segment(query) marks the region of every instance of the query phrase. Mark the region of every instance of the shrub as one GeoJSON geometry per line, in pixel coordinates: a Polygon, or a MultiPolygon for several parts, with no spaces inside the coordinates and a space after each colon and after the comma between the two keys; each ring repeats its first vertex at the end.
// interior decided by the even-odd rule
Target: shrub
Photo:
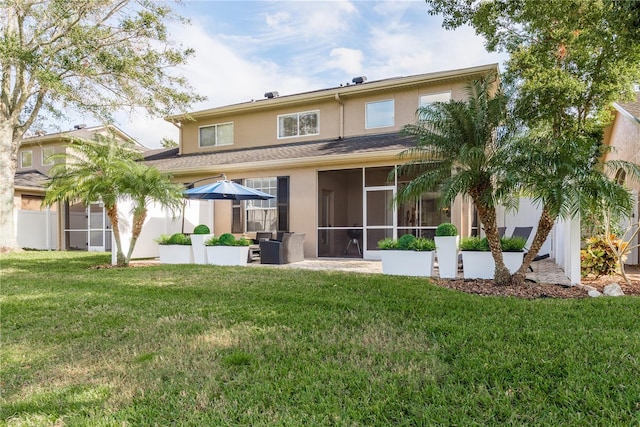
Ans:
{"type": "Polygon", "coordinates": [[[237,240],[233,235],[229,233],[225,233],[218,237],[213,237],[206,241],[205,244],[207,246],[249,246],[251,243],[251,241],[243,237],[237,240]]]}
{"type": "Polygon", "coordinates": [[[411,248],[412,249],[416,251],[432,251],[436,249],[435,243],[434,240],[425,238],[418,238],[412,243],[411,248]]]}
{"type": "Polygon", "coordinates": [[[228,233],[223,233],[218,240],[218,245],[227,246],[235,246],[235,242],[236,240],[234,236],[232,234],[228,233]]]}
{"type": "Polygon", "coordinates": [[[175,245],[191,245],[191,241],[190,237],[182,233],[175,233],[168,239],[168,243],[166,244],[175,245]]]}
{"type": "Polygon", "coordinates": [[[196,226],[193,231],[193,234],[210,234],[210,229],[207,225],[203,224],[199,224],[201,225],[196,226]]]}
{"type": "Polygon", "coordinates": [[[379,249],[384,250],[389,250],[396,249],[397,247],[397,242],[391,238],[385,238],[385,239],[378,241],[377,245],[379,249]]]}
{"type": "Polygon", "coordinates": [[[458,235],[458,231],[455,225],[451,223],[441,223],[437,228],[435,234],[435,236],[441,237],[442,236],[454,236],[458,235]]]}
{"type": "Polygon", "coordinates": [[[397,249],[404,250],[409,250],[413,249],[412,246],[417,239],[414,235],[410,234],[405,234],[399,238],[397,242],[397,249]]]}
{"type": "Polygon", "coordinates": [[[477,236],[467,237],[463,238],[460,242],[460,250],[465,251],[490,251],[488,241],[486,238],[481,238],[477,236]]]}
{"type": "Polygon", "coordinates": [[[432,239],[418,238],[410,234],[405,234],[397,240],[390,238],[386,238],[377,242],[378,248],[382,250],[402,250],[425,251],[430,251],[435,250],[435,243],[432,239]]]}
{"type": "Polygon", "coordinates": [[[163,234],[154,240],[161,245],[168,245],[170,240],[171,236],[164,234],[163,234]]]}
{"type": "MultiPolygon", "coordinates": [[[[604,275],[611,275],[618,272],[619,266],[614,252],[607,243],[604,236],[597,236],[586,239],[586,245],[585,249],[581,250],[581,272],[582,276],[592,275],[598,277],[604,275]]],[[[614,236],[610,236],[612,242],[619,250],[624,243],[621,239],[614,236]]]]}
{"type": "Polygon", "coordinates": [[[526,239],[516,236],[514,237],[503,237],[500,242],[501,246],[503,252],[522,252],[526,244],[526,239]]]}

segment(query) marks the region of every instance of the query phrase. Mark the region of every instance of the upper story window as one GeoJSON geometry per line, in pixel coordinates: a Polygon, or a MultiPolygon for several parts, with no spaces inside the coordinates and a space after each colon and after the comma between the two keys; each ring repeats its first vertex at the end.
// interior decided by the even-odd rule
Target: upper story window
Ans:
{"type": "Polygon", "coordinates": [[[381,101],[366,103],[366,112],[365,125],[367,129],[374,128],[393,126],[395,121],[394,112],[394,99],[381,101]]]}
{"type": "Polygon", "coordinates": [[[43,147],[42,152],[42,165],[45,166],[53,165],[54,163],[53,159],[49,158],[55,153],[55,151],[54,147],[43,147]]]}
{"type": "Polygon", "coordinates": [[[309,112],[304,112],[282,115],[278,115],[278,138],[286,138],[300,136],[315,135],[319,135],[319,111],[307,111],[309,112]]]}
{"type": "Polygon", "coordinates": [[[229,145],[233,144],[234,134],[233,123],[223,123],[214,125],[199,127],[199,147],[208,147],[229,145]]]}
{"type": "Polygon", "coordinates": [[[424,107],[430,104],[437,102],[449,102],[451,98],[451,91],[446,92],[423,95],[419,96],[419,107],[424,107]]]}
{"type": "Polygon", "coordinates": [[[32,167],[33,165],[33,155],[31,150],[25,150],[21,152],[20,161],[20,167],[24,168],[27,167],[32,167]]]}
{"type": "MultiPolygon", "coordinates": [[[[451,91],[446,92],[423,95],[419,96],[419,108],[423,108],[437,102],[441,102],[448,103],[451,98],[451,91]]],[[[424,114],[419,113],[419,120],[425,120],[424,114]]]]}

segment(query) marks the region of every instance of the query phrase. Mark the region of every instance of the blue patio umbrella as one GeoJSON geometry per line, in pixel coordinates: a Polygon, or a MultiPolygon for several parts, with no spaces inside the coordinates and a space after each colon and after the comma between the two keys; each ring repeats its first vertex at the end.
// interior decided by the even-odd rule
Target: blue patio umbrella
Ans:
{"type": "Polygon", "coordinates": [[[213,183],[185,190],[183,194],[186,198],[191,199],[218,200],[267,200],[277,197],[267,193],[244,186],[235,182],[224,179],[213,183]]]}

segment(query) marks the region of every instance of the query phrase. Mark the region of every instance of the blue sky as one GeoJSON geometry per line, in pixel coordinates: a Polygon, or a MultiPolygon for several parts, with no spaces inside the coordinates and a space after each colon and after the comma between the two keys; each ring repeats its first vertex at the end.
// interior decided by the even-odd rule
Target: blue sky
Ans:
{"type": "MultiPolygon", "coordinates": [[[[196,55],[181,71],[200,94],[207,96],[207,101],[193,106],[193,111],[263,98],[264,92],[277,91],[283,95],[338,86],[357,76],[366,76],[368,81],[502,62],[507,58],[504,54],[486,52],[482,40],[469,27],[447,32],[441,28],[442,18],[428,15],[428,8],[422,0],[401,1],[212,1],[188,1],[177,7],[177,12],[191,20],[191,26],[170,25],[172,39],[196,50],[196,55]]],[[[135,115],[130,118],[120,115],[117,125],[145,146],[157,149],[163,136],[178,141],[177,128],[162,120],[135,115]]]]}

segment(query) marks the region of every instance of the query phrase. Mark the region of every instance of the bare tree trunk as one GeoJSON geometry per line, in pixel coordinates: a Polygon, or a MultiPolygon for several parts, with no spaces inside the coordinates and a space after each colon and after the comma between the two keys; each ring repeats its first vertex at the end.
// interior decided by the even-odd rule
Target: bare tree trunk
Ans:
{"type": "Polygon", "coordinates": [[[122,248],[120,232],[119,227],[118,214],[117,203],[112,206],[107,208],[107,214],[111,222],[112,226],[112,231],[113,235],[116,245],[116,265],[121,266],[126,266],[127,264],[122,248]]]}
{"type": "Polygon", "coordinates": [[[19,143],[13,139],[14,131],[9,120],[2,119],[0,126],[0,252],[9,251],[14,250],[18,248],[16,232],[14,197],[14,192],[15,176],[17,165],[17,156],[19,143]]]}
{"type": "Polygon", "coordinates": [[[542,246],[546,240],[554,225],[556,217],[552,216],[549,212],[548,206],[544,205],[538,224],[537,230],[531,245],[526,255],[523,260],[523,263],[513,276],[512,280],[515,285],[523,285],[526,278],[526,273],[532,262],[538,254],[542,246]]]}

